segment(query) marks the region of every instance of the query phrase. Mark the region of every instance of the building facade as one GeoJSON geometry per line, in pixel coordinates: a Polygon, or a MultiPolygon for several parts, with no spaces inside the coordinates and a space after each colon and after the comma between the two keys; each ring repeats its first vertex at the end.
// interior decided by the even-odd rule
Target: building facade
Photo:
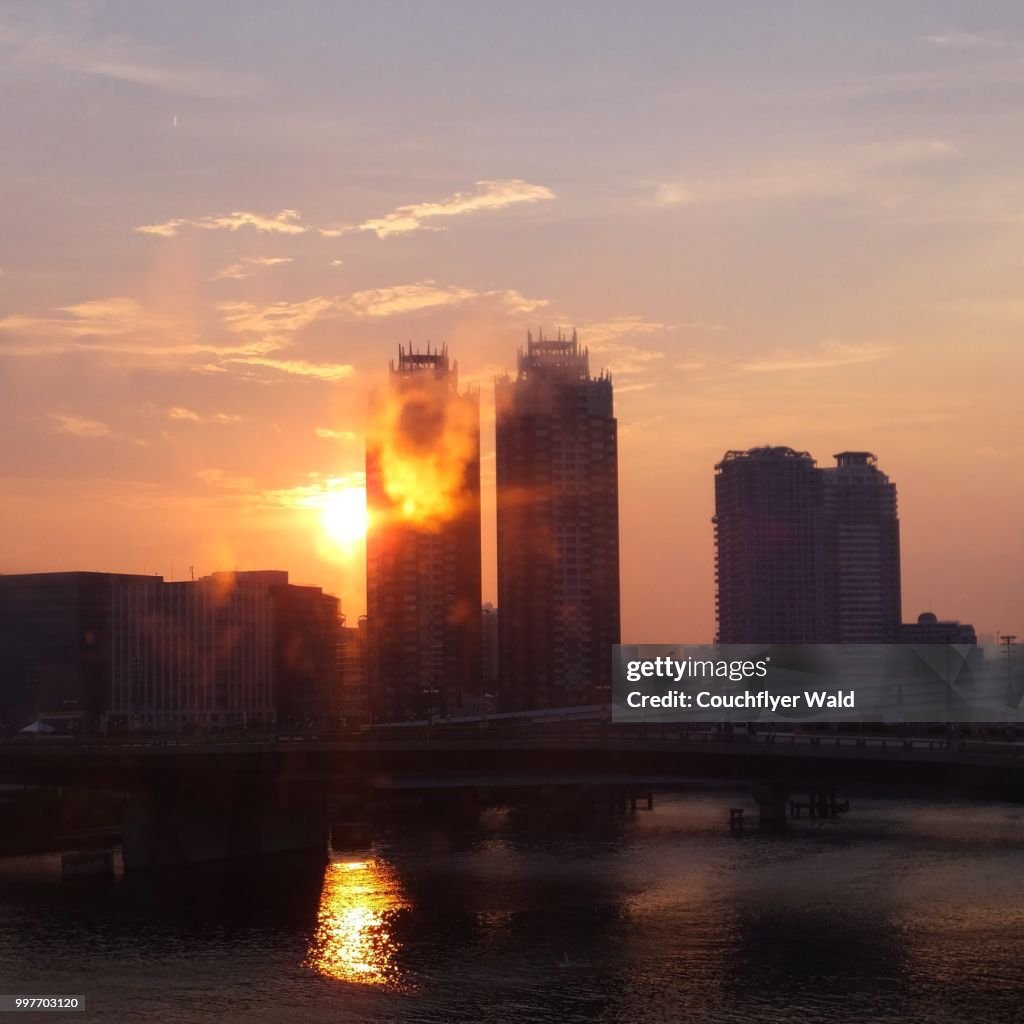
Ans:
{"type": "Polygon", "coordinates": [[[607,372],[591,377],[587,350],[580,346],[575,332],[569,337],[527,339],[527,348],[519,352],[517,374],[496,381],[496,440],[499,674],[501,707],[509,710],[578,705],[610,699],[612,646],[620,641],[617,423],[614,416],[612,382],[607,372]]]}
{"type": "Polygon", "coordinates": [[[479,392],[458,390],[458,365],[450,360],[446,347],[419,353],[400,347],[398,363],[391,362],[388,386],[372,400],[366,455],[368,660],[372,714],[377,721],[399,721],[459,713],[465,692],[476,692],[480,684],[481,634],[481,532],[480,503],[479,392]]]}
{"type": "Polygon", "coordinates": [[[75,731],[95,728],[109,707],[111,648],[110,618],[115,584],[124,588],[149,585],[154,577],[91,572],[61,572],[0,575],[0,730],[19,728],[40,717],[64,719],[75,731]]]}
{"type": "Polygon", "coordinates": [[[779,446],[727,452],[715,469],[715,531],[718,640],[722,643],[895,643],[901,616],[899,526],[895,485],[878,468],[875,456],[866,452],[838,452],[835,467],[820,469],[809,453],[779,446]]]}
{"type": "Polygon", "coordinates": [[[196,581],[166,583],[162,577],[98,573],[55,573],[0,576],[0,727],[17,729],[36,718],[80,731],[132,729],[166,730],[268,728],[278,721],[285,725],[331,724],[339,719],[338,600],[315,587],[292,586],[285,571],[215,573],[196,581]]]}
{"type": "Polygon", "coordinates": [[[267,727],[274,723],[274,608],[267,586],[261,583],[234,579],[235,573],[224,573],[196,581],[168,583],[156,576],[143,585],[114,585],[112,598],[109,728],[170,730],[267,727]]]}
{"type": "Polygon", "coordinates": [[[932,644],[977,645],[978,641],[974,626],[957,620],[939,620],[935,613],[928,611],[920,614],[915,623],[901,623],[898,635],[899,642],[911,644],[932,644]]]}
{"type": "Polygon", "coordinates": [[[368,669],[367,617],[362,615],[355,626],[342,625],[339,636],[342,691],[342,720],[345,725],[359,725],[369,722],[371,714],[368,669]]]}

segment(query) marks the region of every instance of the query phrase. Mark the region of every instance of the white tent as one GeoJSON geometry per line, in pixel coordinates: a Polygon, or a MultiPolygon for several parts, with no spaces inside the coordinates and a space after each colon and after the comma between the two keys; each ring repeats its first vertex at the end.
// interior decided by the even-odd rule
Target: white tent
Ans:
{"type": "Polygon", "coordinates": [[[37,720],[19,731],[22,733],[35,734],[48,734],[53,733],[57,730],[43,722],[37,720]]]}

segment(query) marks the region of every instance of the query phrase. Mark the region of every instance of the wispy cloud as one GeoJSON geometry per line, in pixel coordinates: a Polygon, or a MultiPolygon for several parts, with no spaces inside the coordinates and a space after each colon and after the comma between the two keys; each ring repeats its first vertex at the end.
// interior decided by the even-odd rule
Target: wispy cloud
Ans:
{"type": "MultiPolygon", "coordinates": [[[[719,322],[691,321],[665,322],[650,320],[638,315],[624,315],[604,321],[580,325],[578,331],[580,340],[594,353],[600,356],[602,364],[615,374],[631,375],[645,373],[666,356],[664,352],[638,343],[640,339],[667,336],[675,332],[688,331],[707,333],[718,333],[726,329],[719,322]]],[[[630,386],[630,390],[641,390],[638,386],[630,386]]]]}
{"type": "Polygon", "coordinates": [[[342,441],[352,441],[357,439],[357,434],[352,431],[342,431],[324,427],[317,427],[315,430],[315,435],[321,438],[342,441]]]}
{"type": "Polygon", "coordinates": [[[351,364],[331,363],[319,363],[298,359],[278,359],[256,356],[234,357],[226,361],[233,364],[248,365],[264,367],[290,375],[315,378],[328,381],[335,381],[348,378],[354,374],[354,368],[351,364]]]}
{"type": "Polygon", "coordinates": [[[120,81],[177,95],[213,99],[236,99],[255,93],[261,87],[257,76],[231,73],[212,69],[171,63],[160,50],[121,35],[89,39],[73,36],[64,31],[29,30],[7,23],[0,25],[0,52],[5,51],[14,64],[54,67],[68,72],[120,81]]]}
{"type": "Polygon", "coordinates": [[[490,210],[498,210],[515,204],[530,203],[554,199],[555,195],[549,188],[519,179],[479,180],[473,192],[457,192],[439,201],[403,205],[382,217],[367,220],[359,225],[358,230],[374,232],[379,239],[401,235],[428,227],[435,228],[428,221],[490,210]]]}
{"type": "Polygon", "coordinates": [[[218,309],[228,329],[234,332],[257,335],[271,345],[281,342],[326,313],[336,308],[337,300],[329,297],[314,297],[296,302],[283,301],[262,305],[246,301],[226,302],[218,304],[218,309]]]}
{"type": "Polygon", "coordinates": [[[165,237],[172,237],[178,234],[181,228],[188,227],[214,231],[218,230],[235,231],[244,228],[251,228],[259,232],[289,235],[297,235],[318,229],[299,223],[302,214],[292,209],[284,209],[275,214],[262,214],[249,211],[236,211],[220,216],[209,216],[197,219],[173,218],[163,222],[138,226],[135,231],[165,237]]]}
{"type": "Polygon", "coordinates": [[[188,421],[203,424],[209,423],[222,424],[238,422],[242,420],[241,416],[226,413],[202,414],[186,407],[176,406],[168,409],[167,414],[171,420],[188,421]]]}
{"type": "Polygon", "coordinates": [[[4,344],[0,351],[9,355],[45,355],[77,348],[99,351],[117,351],[155,354],[199,349],[195,327],[190,321],[141,304],[135,299],[123,296],[89,300],[56,309],[50,315],[14,314],[0,319],[0,333],[28,339],[28,343],[4,344]]]}
{"type": "Polygon", "coordinates": [[[317,320],[327,318],[378,319],[461,305],[472,301],[491,302],[510,314],[519,314],[535,310],[545,305],[547,300],[529,298],[514,290],[494,290],[482,292],[454,285],[442,285],[430,279],[417,282],[358,291],[346,296],[317,296],[294,302],[283,301],[262,305],[246,301],[226,302],[218,306],[225,324],[231,331],[259,336],[266,344],[280,344],[300,330],[317,320]]]}
{"type": "Polygon", "coordinates": [[[850,343],[834,340],[820,342],[816,349],[805,351],[786,349],[777,350],[766,358],[739,363],[739,370],[754,373],[822,369],[872,362],[890,356],[895,350],[890,346],[872,342],[850,343]]]}
{"type": "Polygon", "coordinates": [[[207,468],[196,472],[196,477],[209,487],[214,489],[238,492],[252,492],[255,488],[255,483],[252,478],[238,475],[230,474],[219,468],[207,468]]]}
{"type": "Polygon", "coordinates": [[[213,281],[225,279],[239,280],[251,277],[260,267],[271,267],[293,262],[291,257],[246,257],[226,267],[213,277],[213,281]]]}
{"type": "MultiPolygon", "coordinates": [[[[137,232],[164,237],[174,237],[185,227],[211,231],[251,228],[259,232],[292,235],[311,233],[333,239],[352,231],[372,231],[379,238],[398,236],[429,227],[433,230],[440,230],[436,226],[425,222],[484,211],[501,209],[513,205],[554,199],[555,195],[550,189],[518,179],[480,180],[473,192],[458,192],[439,201],[404,205],[379,218],[371,218],[356,226],[346,224],[318,225],[303,223],[299,210],[286,209],[273,214],[265,214],[249,211],[235,211],[225,215],[190,218],[175,218],[136,227],[137,232]]],[[[342,260],[331,260],[331,266],[341,265],[342,260]]]]}
{"type": "Polygon", "coordinates": [[[356,317],[385,317],[463,303],[476,297],[478,293],[470,289],[454,286],[442,286],[429,279],[418,282],[376,289],[368,289],[353,293],[349,298],[337,300],[336,310],[340,313],[347,313],[356,317]]]}
{"type": "Polygon", "coordinates": [[[999,49],[1014,45],[1007,37],[991,33],[984,33],[970,32],[957,29],[951,29],[946,31],[938,32],[924,36],[923,41],[933,46],[945,49],[999,49]]]}
{"type": "Polygon", "coordinates": [[[844,147],[831,151],[798,154],[737,173],[726,171],[713,177],[684,178],[660,183],[654,190],[654,204],[667,207],[762,202],[816,197],[863,196],[887,203],[902,192],[893,185],[894,180],[904,181],[914,169],[957,156],[957,150],[950,142],[940,139],[895,139],[844,147]]]}
{"type": "Polygon", "coordinates": [[[108,425],[100,421],[77,415],[61,414],[53,414],[51,418],[56,432],[84,438],[102,438],[111,436],[112,432],[108,425]]]}

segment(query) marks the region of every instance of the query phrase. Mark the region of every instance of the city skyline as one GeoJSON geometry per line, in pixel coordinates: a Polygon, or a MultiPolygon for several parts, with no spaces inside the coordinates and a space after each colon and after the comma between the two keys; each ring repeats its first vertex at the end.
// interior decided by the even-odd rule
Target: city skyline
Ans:
{"type": "Polygon", "coordinates": [[[770,443],[815,452],[873,450],[900,488],[905,619],[926,608],[974,623],[980,634],[1017,631],[1024,620],[1021,415],[1019,131],[1024,13],[987,5],[872,6],[819,19],[810,4],[785,4],[735,20],[697,8],[659,7],[659,18],[631,19],[607,4],[548,12],[527,3],[513,22],[458,4],[442,17],[399,3],[383,14],[304,4],[306,19],[226,4],[194,32],[196,6],[173,11],[113,3],[0,7],[4,135],[18,140],[0,162],[6,225],[0,240],[0,458],[7,501],[0,515],[0,572],[77,568],[173,575],[279,565],[339,596],[350,623],[363,611],[362,545],[344,530],[332,540],[322,521],[339,494],[361,486],[366,399],[397,342],[446,342],[459,352],[463,380],[481,387],[484,600],[496,600],[493,378],[508,369],[528,327],[576,324],[595,365],[614,376],[619,430],[623,636],[635,642],[710,638],[714,633],[713,466],[726,451],[770,443]]]}

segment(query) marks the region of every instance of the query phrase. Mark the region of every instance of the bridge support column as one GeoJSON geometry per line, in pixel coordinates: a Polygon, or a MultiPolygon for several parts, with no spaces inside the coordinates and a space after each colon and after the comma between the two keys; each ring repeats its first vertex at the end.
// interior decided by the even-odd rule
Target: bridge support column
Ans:
{"type": "Polygon", "coordinates": [[[779,783],[759,783],[752,786],[751,791],[753,797],[758,806],[760,827],[768,829],[783,829],[786,823],[787,809],[790,793],[788,785],[779,783]]]}
{"type": "Polygon", "coordinates": [[[318,782],[284,782],[277,780],[239,776],[187,784],[171,781],[131,792],[126,803],[123,831],[123,858],[126,871],[173,866],[298,851],[320,852],[326,857],[328,834],[326,787],[318,782]]]}

